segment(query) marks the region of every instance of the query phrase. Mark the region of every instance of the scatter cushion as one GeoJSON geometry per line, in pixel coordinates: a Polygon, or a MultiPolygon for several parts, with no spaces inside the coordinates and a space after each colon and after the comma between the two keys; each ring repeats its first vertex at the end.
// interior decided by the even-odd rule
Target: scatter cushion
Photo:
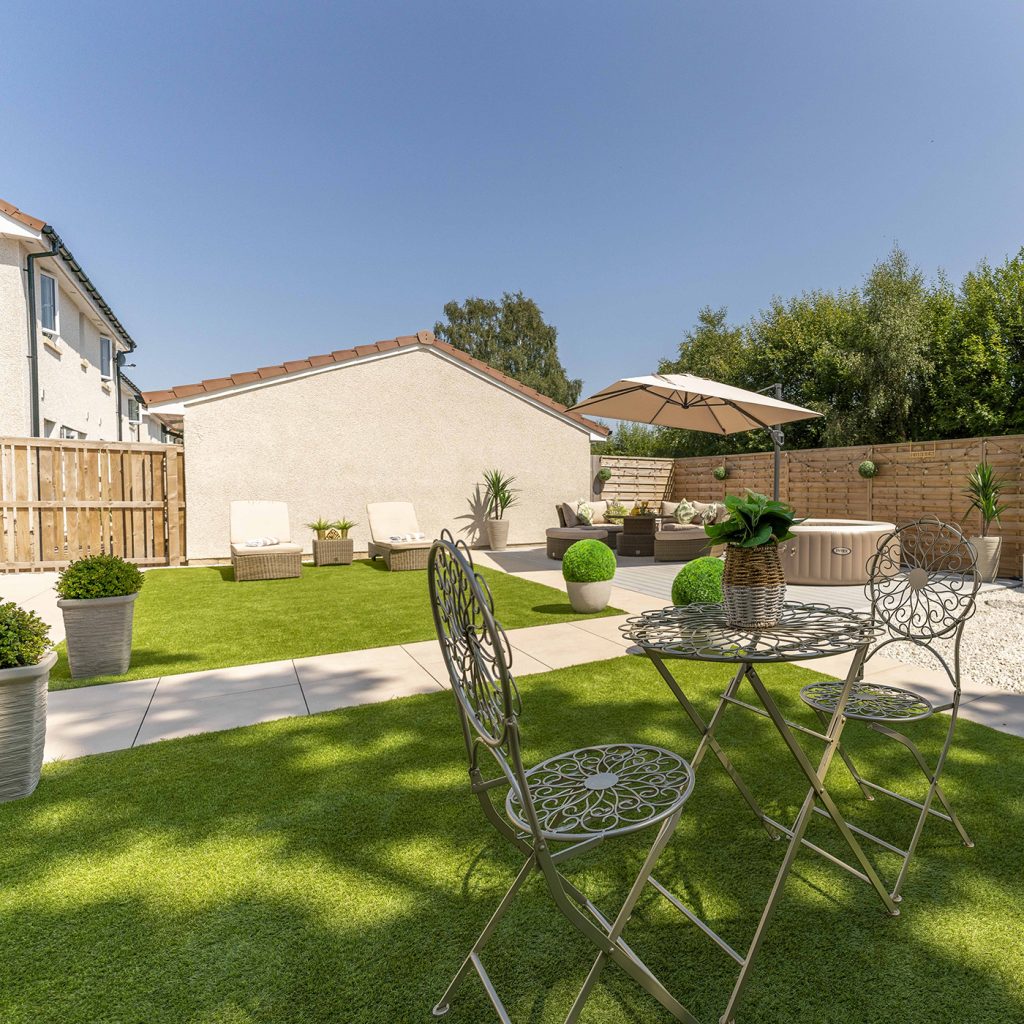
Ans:
{"type": "Polygon", "coordinates": [[[675,522],[683,525],[692,524],[697,514],[697,510],[693,504],[685,500],[681,500],[677,505],[673,515],[675,522]]]}
{"type": "Polygon", "coordinates": [[[586,501],[581,499],[577,504],[576,509],[576,513],[579,523],[589,526],[593,524],[594,511],[591,505],[586,501]]]}
{"type": "Polygon", "coordinates": [[[570,528],[578,526],[580,521],[576,513],[574,504],[570,503],[562,503],[561,508],[563,518],[565,522],[565,526],[570,528]]]}
{"type": "Polygon", "coordinates": [[[601,500],[594,500],[589,503],[592,510],[591,524],[595,525],[604,525],[608,502],[601,500]]]}

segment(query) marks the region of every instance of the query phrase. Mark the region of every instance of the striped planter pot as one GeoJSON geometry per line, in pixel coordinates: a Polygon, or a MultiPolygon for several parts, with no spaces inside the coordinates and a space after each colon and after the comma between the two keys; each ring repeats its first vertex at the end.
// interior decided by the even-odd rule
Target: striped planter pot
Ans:
{"type": "Polygon", "coordinates": [[[51,650],[37,665],[0,669],[0,803],[31,795],[39,782],[46,732],[47,692],[49,673],[58,658],[51,650]]]}
{"type": "Polygon", "coordinates": [[[105,598],[83,599],[64,599],[57,601],[64,620],[69,664],[72,678],[78,679],[102,675],[121,675],[129,669],[131,657],[133,613],[138,593],[105,598]]]}

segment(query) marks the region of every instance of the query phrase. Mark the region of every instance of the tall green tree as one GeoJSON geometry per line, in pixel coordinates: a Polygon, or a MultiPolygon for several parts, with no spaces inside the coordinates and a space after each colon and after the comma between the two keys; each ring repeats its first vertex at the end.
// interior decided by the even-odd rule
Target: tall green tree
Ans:
{"type": "Polygon", "coordinates": [[[579,399],[582,381],[568,377],[558,355],[556,327],[546,323],[536,302],[519,292],[504,293],[500,302],[474,297],[467,298],[463,304],[453,300],[443,307],[445,322],[436,322],[434,332],[438,337],[552,399],[570,407],[579,399]]]}

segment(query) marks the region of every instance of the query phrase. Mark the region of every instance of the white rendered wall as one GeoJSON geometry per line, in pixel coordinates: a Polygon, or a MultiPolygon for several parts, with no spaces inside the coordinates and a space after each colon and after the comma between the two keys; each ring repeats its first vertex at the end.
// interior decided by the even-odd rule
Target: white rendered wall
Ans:
{"type": "Polygon", "coordinates": [[[432,539],[446,526],[472,544],[480,540],[467,501],[486,468],[498,468],[516,477],[520,503],[508,512],[511,544],[543,542],[546,527],[557,525],[555,503],[590,493],[590,435],[427,349],[414,348],[391,357],[351,365],[189,405],[185,413],[185,464],[188,514],[187,555],[192,561],[229,556],[229,502],[234,499],[272,499],[288,501],[293,539],[309,550],[312,534],[302,525],[321,516],[331,519],[346,516],[360,523],[352,533],[357,551],[367,549],[366,506],[368,502],[399,500],[414,501],[421,529],[432,539]]]}

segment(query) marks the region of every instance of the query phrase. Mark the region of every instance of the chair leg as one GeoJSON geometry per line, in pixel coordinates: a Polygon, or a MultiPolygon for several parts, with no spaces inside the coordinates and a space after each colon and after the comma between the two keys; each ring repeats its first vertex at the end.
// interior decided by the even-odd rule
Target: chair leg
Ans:
{"type": "Polygon", "coordinates": [[[535,858],[531,855],[524,864],[516,878],[496,909],[442,997],[433,1008],[432,1013],[435,1018],[446,1015],[450,1008],[450,1002],[471,969],[476,969],[503,1024],[508,1024],[509,1019],[506,1011],[479,960],[479,954],[487,943],[510,906],[519,890],[528,878],[536,864],[535,858]]]}
{"type": "Polygon", "coordinates": [[[630,919],[637,902],[642,894],[665,847],[676,829],[682,813],[682,808],[664,822],[627,897],[607,932],[607,939],[628,961],[631,967],[627,968],[612,951],[602,950],[597,956],[565,1020],[565,1024],[575,1024],[592,990],[609,958],[614,958],[647,991],[652,995],[679,1020],[690,1022],[696,1021],[670,994],[640,959],[622,942],[621,935],[630,919]]]}
{"type": "MultiPolygon", "coordinates": [[[[837,748],[837,752],[856,782],[866,800],[873,801],[874,795],[857,769],[851,757],[841,742],[837,748]]],[[[827,730],[829,719],[820,709],[814,708],[815,712],[823,729],[827,730]]]]}

